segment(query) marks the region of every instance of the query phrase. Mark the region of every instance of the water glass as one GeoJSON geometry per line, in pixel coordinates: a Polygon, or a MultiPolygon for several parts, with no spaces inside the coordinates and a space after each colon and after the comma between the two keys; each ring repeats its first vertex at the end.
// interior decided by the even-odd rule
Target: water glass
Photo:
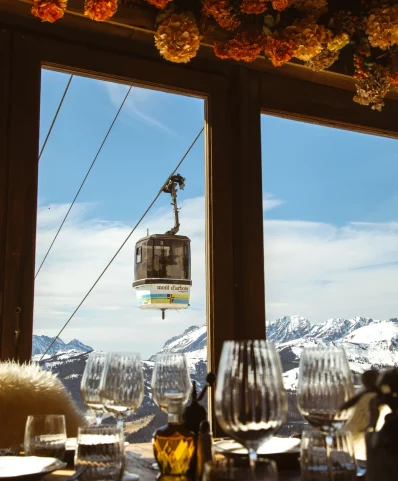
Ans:
{"type": "Polygon", "coordinates": [[[244,465],[239,465],[231,458],[228,458],[219,460],[206,462],[204,468],[202,481],[278,481],[277,465],[274,461],[267,459],[261,458],[257,460],[254,471],[250,468],[248,464],[244,465]]]}
{"type": "Polygon", "coordinates": [[[353,409],[342,411],[341,406],[355,394],[351,371],[343,348],[336,346],[325,347],[305,348],[301,352],[297,396],[298,407],[303,417],[314,427],[326,432],[332,432],[343,427],[353,414],[353,409]]]}
{"type": "Polygon", "coordinates": [[[97,424],[101,424],[104,407],[100,398],[100,384],[105,365],[105,362],[107,354],[103,352],[98,352],[94,351],[89,354],[86,364],[81,383],[81,396],[84,403],[90,410],[95,412],[97,424]]]}
{"type": "Polygon", "coordinates": [[[257,459],[257,450],[265,441],[279,430],[284,422],[287,410],[287,399],[283,384],[281,365],[279,356],[273,343],[262,340],[249,340],[245,341],[225,341],[223,347],[218,372],[215,405],[217,419],[225,432],[248,449],[250,463],[253,470],[257,459]]]}
{"type": "Polygon", "coordinates": [[[65,454],[66,444],[66,427],[64,415],[32,415],[28,416],[25,428],[24,447],[25,455],[30,456],[53,457],[63,460],[65,454]]]}
{"type": "Polygon", "coordinates": [[[301,481],[356,481],[357,466],[352,436],[348,431],[336,431],[331,435],[325,434],[316,429],[312,429],[304,431],[301,444],[301,481]]]}
{"type": "Polygon", "coordinates": [[[109,481],[118,481],[121,477],[124,464],[124,437],[122,428],[115,426],[92,426],[79,428],[77,440],[77,446],[75,454],[75,467],[77,472],[80,468],[85,468],[79,478],[83,481],[90,481],[94,480],[109,481]]]}

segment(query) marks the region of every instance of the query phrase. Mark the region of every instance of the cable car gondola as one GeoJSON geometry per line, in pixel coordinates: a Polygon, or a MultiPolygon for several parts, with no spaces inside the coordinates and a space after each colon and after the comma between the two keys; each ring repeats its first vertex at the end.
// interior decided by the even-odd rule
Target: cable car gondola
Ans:
{"type": "Polygon", "coordinates": [[[180,228],[177,203],[177,185],[183,190],[185,179],[178,174],[170,177],[162,192],[171,194],[175,222],[173,228],[164,234],[157,234],[149,235],[137,241],[135,248],[135,280],[132,285],[136,289],[138,305],[141,309],[160,309],[162,313],[162,319],[165,319],[165,309],[185,309],[189,307],[190,288],[192,284],[191,274],[190,240],[187,236],[176,235],[180,228]]]}

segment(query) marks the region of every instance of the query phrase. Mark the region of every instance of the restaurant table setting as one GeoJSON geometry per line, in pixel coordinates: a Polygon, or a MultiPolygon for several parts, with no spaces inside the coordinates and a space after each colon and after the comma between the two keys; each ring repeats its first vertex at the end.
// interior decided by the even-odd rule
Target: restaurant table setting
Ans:
{"type": "Polygon", "coordinates": [[[48,414],[29,416],[26,422],[23,455],[11,448],[0,450],[0,478],[39,478],[45,476],[45,480],[120,481],[153,480],[157,478],[166,481],[177,478],[193,481],[237,480],[282,481],[352,481],[365,474],[364,465],[356,460],[352,435],[344,428],[354,412],[355,391],[348,362],[343,348],[334,346],[303,349],[300,360],[297,395],[298,410],[309,425],[300,436],[288,438],[277,436],[285,422],[288,408],[279,355],[273,343],[263,340],[225,341],[216,378],[211,372],[199,393],[195,382],[191,383],[187,359],[184,353],[158,353],[155,360],[151,384],[152,400],[168,415],[168,422],[153,434],[151,455],[145,444],[137,444],[137,452],[124,438],[124,421],[140,407],[144,394],[144,377],[139,353],[93,352],[89,355],[81,383],[82,400],[93,414],[91,426],[80,426],[75,438],[66,438],[65,416],[48,414]],[[201,402],[208,389],[212,390],[217,421],[229,438],[213,440],[206,411],[201,402]],[[105,411],[116,417],[116,424],[101,424],[105,411]]]}

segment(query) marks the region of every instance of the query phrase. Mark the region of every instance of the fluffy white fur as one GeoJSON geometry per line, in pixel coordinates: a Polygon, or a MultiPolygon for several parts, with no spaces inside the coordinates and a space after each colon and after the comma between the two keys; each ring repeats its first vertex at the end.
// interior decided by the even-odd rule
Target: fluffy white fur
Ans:
{"type": "Polygon", "coordinates": [[[28,415],[41,414],[65,414],[68,437],[76,437],[78,426],[84,424],[84,417],[78,411],[74,403],[61,382],[53,373],[39,369],[39,365],[28,364],[20,365],[13,362],[5,362],[0,364],[0,448],[15,447],[23,443],[25,424],[28,415]]]}

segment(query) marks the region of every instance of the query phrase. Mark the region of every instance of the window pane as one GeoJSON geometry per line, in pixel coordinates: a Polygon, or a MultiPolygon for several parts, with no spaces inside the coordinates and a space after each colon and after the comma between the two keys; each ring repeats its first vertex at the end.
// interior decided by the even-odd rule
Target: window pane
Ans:
{"type": "Polygon", "coordinates": [[[289,423],[283,432],[291,434],[301,428],[293,423],[301,421],[295,398],[300,352],[303,346],[336,343],[345,347],[356,381],[363,371],[373,366],[380,368],[398,365],[398,314],[396,288],[398,279],[398,193],[396,182],[398,171],[398,141],[262,115],[264,242],[266,294],[267,337],[277,343],[282,361],[286,386],[289,391],[289,423]]]}
{"type": "MultiPolygon", "coordinates": [[[[206,374],[206,327],[204,164],[204,136],[200,137],[178,171],[186,180],[186,188],[177,192],[181,226],[178,235],[190,237],[192,250],[192,286],[188,305],[187,296],[177,290],[168,300],[169,308],[163,321],[160,309],[139,308],[136,291],[132,286],[134,279],[134,260],[138,261],[135,278],[148,278],[147,272],[158,268],[157,276],[164,274],[166,287],[181,270],[185,282],[190,275],[187,257],[190,248],[177,241],[165,241],[159,253],[154,253],[149,246],[135,247],[138,240],[154,234],[163,234],[174,226],[170,194],[163,193],[89,296],[42,360],[43,354],[126,238],[204,125],[204,100],[200,99],[135,87],[131,91],[80,194],[35,281],[35,305],[33,359],[58,374],[81,409],[86,409],[80,397],[80,382],[88,354],[91,350],[140,352],[145,374],[145,398],[137,413],[130,418],[126,426],[130,442],[149,442],[156,427],[165,423],[165,417],[150,398],[150,383],[154,358],[158,351],[185,352],[188,356],[192,378],[203,386],[206,374]]],[[[40,161],[36,264],[38,270],[75,195],[109,128],[128,90],[128,86],[78,76],[74,76],[40,161]]],[[[41,120],[40,139],[43,144],[70,75],[43,69],[42,77],[41,120]]]]}

